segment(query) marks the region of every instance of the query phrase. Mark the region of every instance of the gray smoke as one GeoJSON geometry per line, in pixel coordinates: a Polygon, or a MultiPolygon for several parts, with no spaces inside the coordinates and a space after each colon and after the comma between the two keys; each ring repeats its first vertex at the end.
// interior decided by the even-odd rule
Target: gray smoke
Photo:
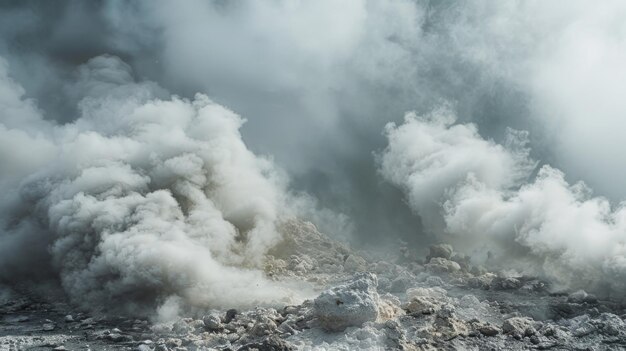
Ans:
{"type": "Polygon", "coordinates": [[[534,177],[530,175],[537,163],[528,158],[527,133],[510,130],[507,138],[508,144],[503,146],[481,138],[473,124],[457,124],[452,113],[443,109],[421,118],[409,113],[401,126],[390,124],[386,129],[389,145],[380,157],[381,172],[384,177],[405,190],[411,207],[423,218],[428,230],[440,235],[442,239],[466,250],[480,263],[489,251],[493,256],[487,263],[500,268],[515,269],[522,273],[546,277],[560,288],[583,289],[624,296],[626,272],[626,204],[622,203],[613,209],[606,198],[591,196],[591,191],[584,183],[568,184],[562,172],[547,165],[542,166],[534,177]]]}
{"type": "MultiPolygon", "coordinates": [[[[77,238],[67,231],[96,233],[136,230],[147,222],[132,214],[145,203],[160,203],[152,211],[172,205],[169,223],[185,236],[191,235],[193,209],[215,206],[217,244],[211,244],[211,258],[221,266],[254,268],[279,235],[271,228],[283,217],[295,215],[316,221],[324,231],[362,245],[400,237],[419,249],[440,238],[447,225],[441,206],[426,203],[447,186],[465,182],[469,172],[508,202],[523,183],[535,184],[533,166],[549,164],[562,170],[563,185],[581,180],[613,202],[626,196],[622,147],[626,34],[626,7],[622,1],[571,1],[566,5],[543,1],[447,1],[408,0],[288,1],[64,1],[59,2],[11,1],[0,3],[0,54],[3,58],[0,90],[0,158],[0,187],[4,191],[1,234],[4,277],[16,278],[21,270],[47,278],[58,273],[65,259],[51,267],[47,263],[58,247],[50,245],[59,237],[77,238]],[[461,137],[458,145],[441,150],[451,162],[445,178],[427,181],[431,167],[421,165],[423,185],[409,186],[401,179],[406,167],[400,160],[394,176],[381,177],[373,154],[385,148],[394,128],[381,134],[388,122],[401,123],[406,110],[421,115],[441,115],[440,105],[458,120],[460,128],[441,122],[422,123],[420,130],[461,137]],[[110,206],[128,209],[135,222],[77,220],[86,213],[98,218],[96,209],[80,212],[92,196],[100,211],[110,213],[104,202],[117,198],[110,206]],[[232,146],[249,156],[242,172],[218,166],[232,146]],[[232,112],[215,112],[225,124],[200,125],[200,111],[225,106],[247,120],[245,124],[232,112]],[[206,130],[211,143],[230,134],[231,143],[215,150],[196,140],[199,130],[206,130]],[[235,174],[242,179],[242,185],[224,185],[214,179],[235,174]],[[468,150],[485,155],[485,159],[468,159],[468,150]],[[209,204],[196,197],[194,188],[202,190],[209,204]],[[66,202],[78,195],[87,197],[75,203],[66,202]],[[207,191],[216,182],[224,188],[207,191]],[[511,128],[530,132],[506,132],[511,128]],[[212,173],[215,167],[227,173],[212,173]]],[[[157,299],[179,294],[195,277],[185,276],[182,282],[157,299]]],[[[393,145],[404,159],[429,156],[428,147],[416,155],[393,145]]],[[[519,257],[526,257],[529,245],[509,244],[519,257]]],[[[542,260],[541,253],[528,256],[529,267],[542,260]]],[[[505,234],[498,245],[506,247],[513,237],[505,234]]],[[[132,278],[109,272],[115,281],[132,278]]],[[[69,268],[77,281],[90,281],[69,268]]],[[[87,240],[85,251],[97,244],[87,240]]]]}
{"type": "Polygon", "coordinates": [[[79,104],[80,117],[72,123],[61,125],[43,119],[34,102],[23,98],[21,87],[7,76],[7,65],[2,61],[0,79],[3,99],[0,108],[8,113],[0,130],[3,145],[2,206],[0,246],[0,273],[3,280],[14,281],[40,275],[49,269],[59,276],[61,285],[71,298],[87,307],[114,304],[131,313],[147,313],[174,299],[180,306],[221,307],[297,299],[299,292],[265,279],[260,269],[265,253],[281,239],[275,225],[282,219],[302,214],[296,211],[306,203],[287,193],[285,179],[269,159],[257,156],[247,149],[238,131],[243,122],[239,116],[199,93],[192,101],[174,96],[166,99],[155,98],[164,92],[153,83],[133,81],[129,67],[116,57],[100,55],[79,68],[75,89],[83,94],[79,104]]]}

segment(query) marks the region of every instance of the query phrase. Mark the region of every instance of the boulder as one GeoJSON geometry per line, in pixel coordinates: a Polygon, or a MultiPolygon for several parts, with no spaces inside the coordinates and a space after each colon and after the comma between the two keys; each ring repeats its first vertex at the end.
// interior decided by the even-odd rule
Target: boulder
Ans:
{"type": "Polygon", "coordinates": [[[365,273],[356,275],[354,280],[346,284],[334,287],[321,293],[314,301],[313,308],[313,314],[317,319],[322,328],[329,331],[341,331],[350,326],[360,326],[364,323],[370,321],[374,321],[378,318],[379,304],[379,296],[376,290],[377,286],[377,276],[371,273],[365,273]]]}
{"type": "Polygon", "coordinates": [[[461,270],[461,266],[456,262],[443,258],[439,257],[435,257],[430,259],[429,263],[425,265],[426,270],[431,272],[440,274],[443,273],[451,273],[456,272],[461,270]]]}
{"type": "Polygon", "coordinates": [[[436,244],[438,245],[434,245],[430,246],[429,251],[430,251],[428,256],[427,257],[427,261],[429,261],[433,258],[443,258],[449,260],[452,256],[454,250],[453,250],[452,246],[451,246],[447,244],[436,244]]]}
{"type": "Polygon", "coordinates": [[[211,315],[204,316],[203,319],[204,326],[209,330],[211,331],[215,331],[221,329],[222,326],[220,317],[216,314],[209,314],[211,315]]]}
{"type": "Polygon", "coordinates": [[[595,295],[589,294],[583,290],[579,290],[577,291],[572,293],[568,295],[568,302],[575,303],[588,303],[590,304],[597,303],[598,299],[594,296],[595,295]]]}
{"type": "Polygon", "coordinates": [[[498,335],[500,333],[500,329],[496,326],[490,324],[486,324],[478,328],[478,331],[482,334],[490,337],[498,335]]]}
{"type": "Polygon", "coordinates": [[[493,290],[515,290],[521,288],[523,284],[520,280],[515,278],[509,277],[496,277],[491,281],[490,288],[493,290]]]}
{"type": "Polygon", "coordinates": [[[516,336],[530,336],[535,334],[534,324],[535,324],[534,320],[526,317],[512,317],[505,320],[502,326],[502,330],[504,333],[516,336]]]}

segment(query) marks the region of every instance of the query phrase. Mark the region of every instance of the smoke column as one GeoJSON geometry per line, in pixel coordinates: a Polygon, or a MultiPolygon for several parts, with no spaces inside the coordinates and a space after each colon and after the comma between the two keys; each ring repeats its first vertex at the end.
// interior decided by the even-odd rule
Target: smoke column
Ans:
{"type": "Polygon", "coordinates": [[[487,264],[547,278],[561,288],[581,288],[623,296],[626,273],[626,211],[624,202],[612,208],[607,198],[591,196],[591,191],[584,183],[568,184],[562,172],[547,165],[542,166],[535,175],[530,175],[536,163],[528,158],[527,133],[509,130],[506,147],[480,137],[474,124],[455,124],[455,116],[444,108],[427,116],[419,117],[409,113],[401,126],[389,124],[385,130],[390,144],[380,157],[381,174],[387,179],[405,190],[410,205],[433,232],[442,234],[442,239],[470,251],[478,262],[488,251],[495,255],[487,264]]]}
{"type": "Polygon", "coordinates": [[[7,76],[7,64],[2,62],[1,78],[3,95],[1,109],[10,113],[0,130],[2,143],[2,235],[0,239],[0,272],[3,280],[16,281],[44,276],[49,269],[58,274],[61,284],[70,297],[86,306],[119,306],[127,312],[146,313],[173,299],[182,306],[222,307],[286,300],[296,293],[267,280],[259,269],[265,252],[281,238],[275,226],[280,219],[294,215],[284,179],[269,160],[255,155],[246,148],[239,133],[243,119],[199,93],[192,101],[173,96],[163,100],[155,96],[164,94],[161,88],[150,82],[137,83],[133,81],[129,67],[116,57],[99,56],[79,68],[75,89],[85,95],[79,102],[80,117],[71,123],[60,125],[43,119],[33,101],[22,98],[23,89],[7,76]]]}

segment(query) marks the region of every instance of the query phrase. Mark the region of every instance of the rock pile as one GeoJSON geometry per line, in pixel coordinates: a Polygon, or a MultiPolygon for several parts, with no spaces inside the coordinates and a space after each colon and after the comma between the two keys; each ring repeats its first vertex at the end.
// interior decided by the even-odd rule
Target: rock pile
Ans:
{"type": "Polygon", "coordinates": [[[434,245],[424,261],[415,259],[405,250],[399,262],[371,259],[325,237],[309,224],[295,221],[284,224],[285,240],[273,253],[266,265],[266,273],[276,279],[302,279],[321,288],[316,298],[291,306],[268,306],[245,310],[211,310],[165,323],[86,314],[63,304],[52,305],[17,294],[0,304],[0,350],[42,349],[69,350],[79,349],[102,350],[107,349],[155,351],[236,350],[466,350],[517,350],[540,349],[569,350],[626,350],[626,308],[618,302],[604,300],[586,292],[550,293],[548,285],[536,278],[487,271],[480,266],[472,265],[468,257],[455,252],[450,245],[434,245]]]}

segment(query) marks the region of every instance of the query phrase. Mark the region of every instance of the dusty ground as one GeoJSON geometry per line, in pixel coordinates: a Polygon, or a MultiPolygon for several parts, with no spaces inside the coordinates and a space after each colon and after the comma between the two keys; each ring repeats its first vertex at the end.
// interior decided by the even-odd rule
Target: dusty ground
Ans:
{"type": "Polygon", "coordinates": [[[310,224],[294,222],[286,224],[289,235],[281,247],[267,262],[266,273],[276,279],[301,279],[326,290],[316,298],[295,306],[260,307],[248,310],[217,310],[164,323],[83,311],[70,304],[17,289],[4,294],[0,307],[0,350],[205,350],[349,350],[360,349],[383,350],[518,350],[539,349],[562,350],[626,350],[626,309],[622,302],[599,299],[582,291],[554,293],[546,282],[530,277],[514,277],[485,271],[444,245],[432,247],[429,257],[411,259],[407,249],[394,262],[367,258],[321,235],[310,224]]]}

